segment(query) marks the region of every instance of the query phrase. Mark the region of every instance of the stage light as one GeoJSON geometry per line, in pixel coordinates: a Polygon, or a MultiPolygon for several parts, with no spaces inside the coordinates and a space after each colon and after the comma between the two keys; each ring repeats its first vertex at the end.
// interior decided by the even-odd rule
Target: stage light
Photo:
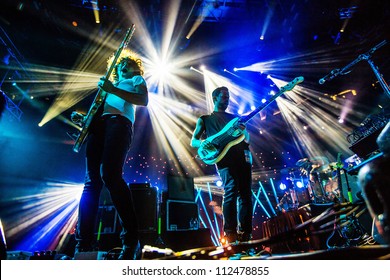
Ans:
{"type": "Polygon", "coordinates": [[[221,182],[223,181],[220,180],[216,181],[216,185],[219,187],[221,187],[223,183],[221,182]]]}
{"type": "Polygon", "coordinates": [[[227,72],[227,69],[226,68],[222,71],[227,72]]]}
{"type": "Polygon", "coordinates": [[[264,35],[261,35],[260,38],[260,40],[264,40],[264,35]]]}
{"type": "Polygon", "coordinates": [[[286,190],[287,188],[286,184],[282,183],[279,185],[280,190],[286,190]]]}
{"type": "Polygon", "coordinates": [[[251,108],[251,110],[255,110],[256,108],[256,106],[252,105],[251,108]]]}
{"type": "Polygon", "coordinates": [[[302,182],[301,181],[297,181],[296,184],[297,188],[303,188],[304,186],[302,182]]]}
{"type": "Polygon", "coordinates": [[[337,121],[340,123],[344,123],[344,119],[341,118],[337,121]]]}
{"type": "Polygon", "coordinates": [[[239,69],[235,67],[233,69],[234,73],[235,72],[239,69]]]}
{"type": "Polygon", "coordinates": [[[204,70],[206,70],[206,66],[205,65],[201,65],[199,69],[203,71],[204,70]]]}
{"type": "Polygon", "coordinates": [[[263,104],[267,102],[267,100],[263,98],[261,101],[263,104]]]}
{"type": "Polygon", "coordinates": [[[14,82],[13,81],[12,86],[16,86],[17,84],[18,83],[14,82]]]}
{"type": "Polygon", "coordinates": [[[268,74],[266,77],[267,79],[271,79],[271,75],[268,74]]]}

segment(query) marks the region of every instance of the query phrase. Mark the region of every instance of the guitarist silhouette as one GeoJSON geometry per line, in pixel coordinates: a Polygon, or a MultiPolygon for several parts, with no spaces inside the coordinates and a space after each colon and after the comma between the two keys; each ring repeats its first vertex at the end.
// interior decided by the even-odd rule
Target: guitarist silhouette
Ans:
{"type": "MultiPolygon", "coordinates": [[[[239,139],[225,154],[216,164],[220,176],[224,186],[223,206],[222,206],[224,221],[224,236],[228,243],[232,243],[239,241],[247,241],[251,239],[252,227],[251,170],[252,159],[249,149],[249,135],[245,128],[245,123],[235,125],[233,133],[239,139]]],[[[218,134],[224,128],[226,124],[236,119],[237,116],[225,112],[229,104],[229,90],[225,87],[219,87],[213,91],[212,95],[214,104],[214,111],[209,115],[203,115],[198,120],[191,141],[191,146],[197,148],[201,147],[204,149],[215,149],[216,145],[211,141],[207,140],[202,141],[201,138],[204,132],[207,136],[218,134]]]]}

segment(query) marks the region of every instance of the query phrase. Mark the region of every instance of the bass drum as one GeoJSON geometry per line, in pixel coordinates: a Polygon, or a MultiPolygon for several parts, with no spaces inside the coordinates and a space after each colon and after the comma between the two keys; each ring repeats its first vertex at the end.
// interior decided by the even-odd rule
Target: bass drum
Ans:
{"type": "Polygon", "coordinates": [[[283,253],[306,252],[313,250],[318,250],[320,245],[316,237],[311,235],[311,231],[310,227],[303,230],[295,231],[299,225],[301,225],[312,217],[311,214],[310,205],[308,204],[294,210],[281,213],[263,222],[262,227],[262,234],[263,238],[269,238],[272,240],[276,239],[276,242],[270,242],[269,246],[273,253],[283,253]],[[289,232],[292,234],[285,234],[289,232]]]}

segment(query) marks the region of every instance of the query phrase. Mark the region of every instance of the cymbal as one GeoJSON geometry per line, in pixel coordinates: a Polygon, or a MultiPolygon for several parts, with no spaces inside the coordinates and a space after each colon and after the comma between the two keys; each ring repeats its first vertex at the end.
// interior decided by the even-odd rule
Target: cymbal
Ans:
{"type": "Polygon", "coordinates": [[[293,167],[286,167],[288,168],[284,168],[280,170],[280,173],[283,174],[289,174],[298,170],[300,169],[293,167]]]}
{"type": "Polygon", "coordinates": [[[319,172],[322,172],[328,168],[329,163],[329,159],[326,157],[321,156],[317,156],[310,159],[314,166],[315,165],[316,165],[315,170],[319,172]]]}
{"type": "Polygon", "coordinates": [[[329,162],[328,158],[320,156],[315,156],[317,157],[309,158],[305,158],[301,159],[296,162],[296,166],[303,167],[301,168],[308,169],[312,169],[318,172],[321,172],[323,168],[324,169],[328,167],[326,166],[330,163],[329,162]]]}
{"type": "Polygon", "coordinates": [[[311,162],[309,160],[308,158],[304,158],[302,159],[301,159],[296,162],[296,166],[302,167],[307,164],[311,162]]]}

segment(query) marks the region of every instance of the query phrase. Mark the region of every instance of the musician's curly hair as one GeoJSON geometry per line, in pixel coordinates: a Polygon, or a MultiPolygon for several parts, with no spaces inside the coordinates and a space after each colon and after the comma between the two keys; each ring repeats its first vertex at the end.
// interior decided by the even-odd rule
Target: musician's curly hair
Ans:
{"type": "MultiPolygon", "coordinates": [[[[143,75],[144,74],[144,70],[143,66],[142,61],[137,54],[127,49],[123,49],[120,56],[117,61],[115,66],[111,74],[110,79],[112,81],[117,81],[119,77],[117,71],[119,66],[124,64],[125,63],[130,66],[135,67],[133,68],[138,69],[139,75],[143,75]]],[[[115,54],[113,54],[108,58],[107,63],[107,68],[109,68],[114,60],[115,54]]]]}

